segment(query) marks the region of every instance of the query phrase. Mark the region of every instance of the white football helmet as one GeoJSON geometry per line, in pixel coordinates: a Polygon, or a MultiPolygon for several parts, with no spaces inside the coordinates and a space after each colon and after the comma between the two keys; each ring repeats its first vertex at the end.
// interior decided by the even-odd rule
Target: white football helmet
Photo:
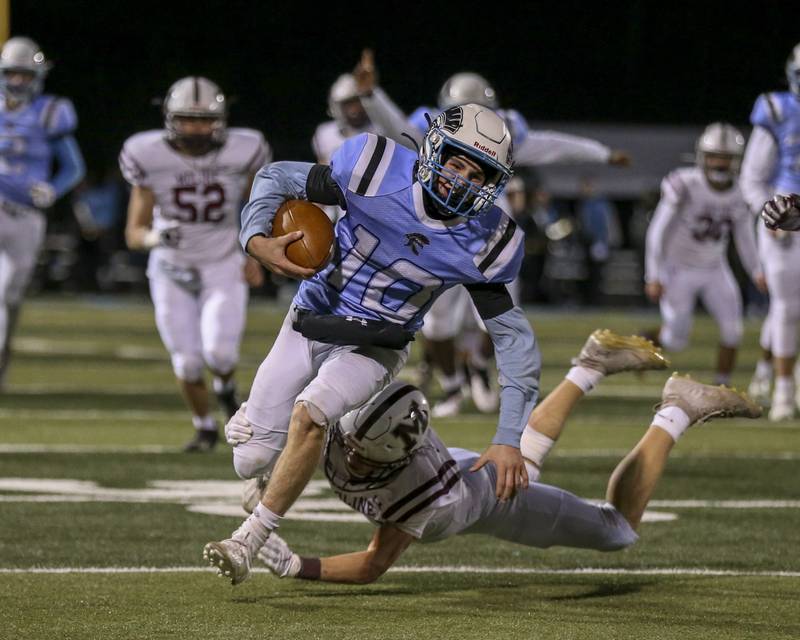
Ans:
{"type": "Polygon", "coordinates": [[[6,95],[20,101],[30,100],[40,94],[43,89],[44,80],[52,65],[45,57],[38,44],[29,38],[18,36],[7,40],[0,51],[0,87],[6,95]],[[6,73],[16,73],[29,75],[31,80],[23,82],[9,82],[6,73]]]}
{"type": "Polygon", "coordinates": [[[361,131],[370,123],[368,117],[360,102],[360,93],[355,79],[352,74],[347,73],[339,76],[330,89],[328,99],[328,113],[337,123],[340,129],[351,134],[361,131]],[[355,104],[348,108],[347,103],[355,104]]]}
{"type": "Polygon", "coordinates": [[[491,109],[475,104],[468,104],[445,109],[431,124],[420,147],[417,175],[421,185],[443,213],[473,218],[489,210],[513,174],[513,157],[511,135],[504,121],[491,109]],[[484,171],[486,178],[482,186],[468,180],[444,166],[451,156],[464,156],[479,164],[484,171]],[[439,192],[441,187],[446,193],[439,192]]]}
{"type": "Polygon", "coordinates": [[[201,155],[224,144],[226,138],[227,110],[227,102],[225,96],[214,82],[202,77],[190,76],[176,81],[168,91],[163,103],[163,109],[168,140],[174,142],[191,154],[201,155]],[[190,134],[182,131],[176,118],[194,118],[211,120],[212,125],[210,134],[190,134]]]}
{"type": "Polygon", "coordinates": [[[730,124],[722,122],[716,122],[707,126],[696,142],[696,163],[705,173],[709,180],[716,183],[724,183],[729,182],[738,174],[745,148],[745,139],[741,132],[730,124]]]}
{"type": "Polygon", "coordinates": [[[348,471],[358,483],[368,482],[373,488],[389,480],[398,471],[407,465],[413,452],[422,445],[428,425],[430,411],[426,397],[416,386],[395,380],[365,404],[342,417],[333,437],[339,438],[346,453],[345,463],[348,471]]]}
{"type": "Polygon", "coordinates": [[[797,44],[793,49],[786,63],[785,70],[789,87],[791,92],[800,98],[800,44],[797,44]]]}
{"type": "Polygon", "coordinates": [[[494,110],[498,108],[496,93],[487,80],[478,74],[470,72],[461,72],[450,77],[444,84],[439,92],[438,107],[443,110],[453,106],[472,103],[487,107],[494,110]]]}

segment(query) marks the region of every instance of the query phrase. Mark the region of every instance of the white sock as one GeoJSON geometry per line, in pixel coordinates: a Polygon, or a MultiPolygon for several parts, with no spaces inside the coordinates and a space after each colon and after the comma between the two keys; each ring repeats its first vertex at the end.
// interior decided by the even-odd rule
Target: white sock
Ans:
{"type": "Polygon", "coordinates": [[[552,448],[556,444],[554,440],[530,427],[526,426],[521,437],[520,448],[528,474],[530,482],[538,481],[544,461],[552,448]]]}
{"type": "Polygon", "coordinates": [[[232,539],[238,540],[248,546],[252,555],[255,555],[264,544],[273,530],[277,529],[282,518],[260,503],[257,504],[252,513],[232,535],[232,539]]]}
{"type": "Polygon", "coordinates": [[[229,392],[235,389],[236,385],[235,381],[233,377],[228,378],[227,380],[223,380],[222,378],[215,376],[212,381],[212,386],[215,394],[221,394],[229,392]]]}
{"type": "Polygon", "coordinates": [[[780,402],[790,402],[794,395],[795,389],[794,380],[792,376],[780,376],[775,379],[775,382],[773,396],[774,400],[780,402]]]}
{"type": "Polygon", "coordinates": [[[689,417],[681,408],[674,405],[670,405],[661,408],[655,415],[651,424],[662,429],[668,433],[672,438],[676,442],[691,424],[689,417]]]}
{"type": "Polygon", "coordinates": [[[194,415],[192,418],[192,422],[196,430],[200,430],[217,431],[217,424],[215,420],[212,415],[209,414],[204,416],[200,416],[194,415]]]}
{"type": "Polygon", "coordinates": [[[583,392],[587,394],[597,386],[604,376],[602,372],[582,366],[573,366],[564,378],[580,388],[583,392]]]}
{"type": "Polygon", "coordinates": [[[755,373],[756,377],[761,378],[772,379],[773,375],[773,370],[772,363],[761,358],[757,363],[755,373]]]}

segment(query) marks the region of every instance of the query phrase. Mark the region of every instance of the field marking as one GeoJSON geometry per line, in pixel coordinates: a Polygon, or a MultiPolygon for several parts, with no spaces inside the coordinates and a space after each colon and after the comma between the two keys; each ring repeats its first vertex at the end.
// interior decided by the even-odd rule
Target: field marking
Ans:
{"type": "MultiPolygon", "coordinates": [[[[598,568],[588,567],[573,569],[526,568],[518,567],[496,567],[457,565],[423,566],[399,566],[390,568],[389,573],[403,574],[433,573],[460,574],[501,574],[556,576],[567,575],[579,576],[590,575],[601,575],[624,576],[628,575],[655,576],[730,577],[761,577],[800,578],[800,571],[750,571],[681,567],[632,569],[620,568],[598,568]]],[[[12,575],[27,574],[137,574],[172,573],[214,573],[216,569],[209,567],[196,567],[174,566],[172,567],[42,567],[20,568],[0,568],[0,574],[12,575]]],[[[267,568],[256,567],[251,569],[251,573],[264,574],[271,574],[267,568]]]]}

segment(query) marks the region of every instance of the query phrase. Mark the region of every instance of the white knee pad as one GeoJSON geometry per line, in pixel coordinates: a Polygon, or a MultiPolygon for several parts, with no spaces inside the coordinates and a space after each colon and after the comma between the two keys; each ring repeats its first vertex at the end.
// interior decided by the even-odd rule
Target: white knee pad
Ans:
{"type": "Polygon", "coordinates": [[[285,445],[287,437],[286,431],[259,431],[255,432],[253,437],[248,441],[233,447],[233,462],[234,470],[241,479],[249,479],[270,472],[275,465],[285,445]]]}
{"type": "Polygon", "coordinates": [[[743,333],[743,324],[740,318],[730,318],[720,323],[720,344],[725,347],[731,348],[738,347],[741,341],[743,333]]]}
{"type": "Polygon", "coordinates": [[[212,371],[218,374],[224,375],[229,373],[236,367],[239,357],[238,350],[234,348],[226,348],[219,346],[209,350],[205,350],[203,355],[205,362],[212,371]]]}
{"type": "Polygon", "coordinates": [[[188,382],[197,382],[202,378],[204,369],[204,363],[202,357],[198,354],[171,353],[171,359],[172,365],[175,376],[180,380],[188,382]]]}

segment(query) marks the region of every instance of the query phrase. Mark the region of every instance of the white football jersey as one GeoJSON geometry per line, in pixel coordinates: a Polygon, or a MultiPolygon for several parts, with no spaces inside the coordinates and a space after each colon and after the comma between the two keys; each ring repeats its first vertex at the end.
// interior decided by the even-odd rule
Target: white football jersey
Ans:
{"type": "Polygon", "coordinates": [[[756,250],[753,217],[749,212],[737,182],[725,191],[713,190],[699,167],[687,167],[674,170],[662,182],[662,195],[647,232],[646,281],[659,281],[666,266],[698,268],[715,268],[725,261],[729,238],[732,233],[743,265],[751,277],[760,271],[756,250]]]}
{"type": "Polygon", "coordinates": [[[130,184],[150,189],[154,194],[153,229],[179,226],[179,242],[176,248],[159,247],[153,250],[153,255],[179,266],[190,267],[221,259],[238,249],[239,214],[243,203],[247,199],[251,176],[271,159],[271,150],[259,131],[242,128],[228,128],[226,141],[222,147],[201,156],[192,156],[180,153],[166,141],[164,130],[154,130],[135,134],[126,141],[120,154],[119,161],[123,175],[130,184]]]}
{"type": "Polygon", "coordinates": [[[339,498],[376,525],[391,524],[424,542],[438,541],[462,531],[476,520],[479,513],[472,513],[469,491],[456,462],[433,429],[428,428],[422,447],[414,451],[411,462],[388,481],[372,483],[359,482],[348,471],[345,464],[345,450],[340,439],[333,435],[334,429],[330,430],[324,456],[324,470],[332,488],[339,498]]]}

